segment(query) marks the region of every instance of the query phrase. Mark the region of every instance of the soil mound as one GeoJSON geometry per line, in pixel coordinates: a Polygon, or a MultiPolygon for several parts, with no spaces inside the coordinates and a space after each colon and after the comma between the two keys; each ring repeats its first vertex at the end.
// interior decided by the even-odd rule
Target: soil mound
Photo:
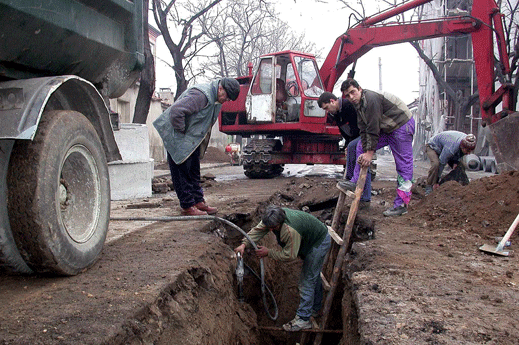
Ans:
{"type": "MultiPolygon", "coordinates": [[[[485,239],[503,235],[512,223],[519,212],[519,171],[513,171],[497,175],[478,179],[471,182],[468,186],[463,186],[456,182],[452,181],[443,184],[430,195],[412,206],[412,211],[409,218],[419,222],[425,222],[428,228],[455,228],[476,234],[485,239]]],[[[512,236],[517,238],[517,232],[512,236]]]]}
{"type": "Polygon", "coordinates": [[[200,163],[226,163],[230,162],[230,158],[224,151],[224,150],[214,147],[207,147],[207,149],[203,158],[200,163]]]}

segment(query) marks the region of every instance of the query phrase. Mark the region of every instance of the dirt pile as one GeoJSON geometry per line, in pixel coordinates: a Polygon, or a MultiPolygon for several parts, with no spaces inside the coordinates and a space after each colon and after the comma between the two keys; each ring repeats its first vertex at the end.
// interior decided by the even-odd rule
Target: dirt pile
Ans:
{"type": "Polygon", "coordinates": [[[224,151],[224,150],[214,147],[207,147],[207,149],[203,158],[200,163],[229,163],[230,161],[230,157],[224,151]]]}
{"type": "MultiPolygon", "coordinates": [[[[426,223],[427,228],[455,228],[478,235],[485,239],[492,239],[499,233],[503,235],[512,223],[519,212],[519,172],[515,171],[490,177],[486,177],[472,181],[469,185],[463,186],[453,181],[443,184],[434,192],[411,207],[410,217],[413,221],[426,223]]],[[[513,237],[517,236],[516,232],[513,237]]]]}

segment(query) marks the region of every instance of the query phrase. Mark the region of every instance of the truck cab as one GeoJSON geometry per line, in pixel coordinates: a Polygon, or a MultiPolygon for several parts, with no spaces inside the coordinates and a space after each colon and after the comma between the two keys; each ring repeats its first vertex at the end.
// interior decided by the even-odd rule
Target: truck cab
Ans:
{"type": "Polygon", "coordinates": [[[317,106],[317,99],[324,91],[315,59],[312,55],[287,51],[262,56],[248,92],[246,105],[247,117],[247,123],[281,123],[314,122],[315,118],[324,118],[325,112],[317,106]]]}

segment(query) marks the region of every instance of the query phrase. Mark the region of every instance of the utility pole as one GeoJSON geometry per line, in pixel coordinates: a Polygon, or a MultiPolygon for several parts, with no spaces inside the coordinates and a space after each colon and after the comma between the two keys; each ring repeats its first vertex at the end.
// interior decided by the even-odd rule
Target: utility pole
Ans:
{"type": "Polygon", "coordinates": [[[379,90],[383,90],[382,87],[382,70],[381,57],[379,57],[379,90]]]}

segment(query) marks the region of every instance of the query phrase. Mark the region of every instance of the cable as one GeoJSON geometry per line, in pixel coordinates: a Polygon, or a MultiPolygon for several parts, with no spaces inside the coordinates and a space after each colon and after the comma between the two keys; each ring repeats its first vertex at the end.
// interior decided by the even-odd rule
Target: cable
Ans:
{"type": "MultiPolygon", "coordinates": [[[[152,217],[111,217],[110,221],[154,221],[152,222],[162,221],[167,222],[172,221],[205,220],[218,220],[228,225],[242,233],[252,245],[255,250],[258,250],[258,248],[245,231],[228,220],[219,217],[208,215],[204,215],[200,216],[174,216],[152,217]]],[[[267,313],[270,319],[275,321],[278,317],[278,310],[276,301],[272,293],[265,284],[265,272],[263,258],[260,258],[261,288],[264,306],[267,313]],[[265,289],[271,295],[275,310],[274,316],[270,314],[267,302],[265,289]]],[[[258,274],[251,270],[256,276],[258,274]]]]}

